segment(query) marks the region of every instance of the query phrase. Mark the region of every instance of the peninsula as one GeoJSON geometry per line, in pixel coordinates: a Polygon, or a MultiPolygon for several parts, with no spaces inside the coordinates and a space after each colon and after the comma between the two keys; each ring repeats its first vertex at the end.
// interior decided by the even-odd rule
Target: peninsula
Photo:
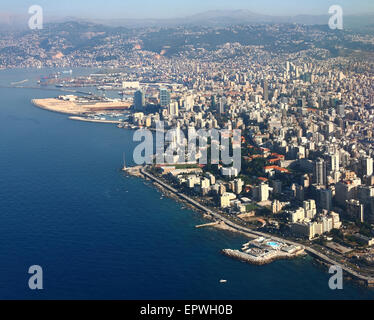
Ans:
{"type": "Polygon", "coordinates": [[[120,101],[122,100],[110,99],[102,99],[83,97],[79,97],[72,95],[67,95],[63,96],[59,96],[58,98],[38,99],[33,99],[32,102],[34,105],[43,109],[60,113],[68,114],[73,115],[81,115],[104,111],[119,110],[126,110],[131,107],[131,103],[120,101]]]}

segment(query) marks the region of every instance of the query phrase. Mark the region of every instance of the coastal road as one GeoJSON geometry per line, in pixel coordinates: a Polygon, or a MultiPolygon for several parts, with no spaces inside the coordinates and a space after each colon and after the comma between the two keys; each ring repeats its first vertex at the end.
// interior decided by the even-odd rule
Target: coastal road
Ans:
{"type": "Polygon", "coordinates": [[[270,238],[276,241],[286,243],[290,245],[300,246],[304,247],[305,251],[311,255],[320,259],[326,262],[331,265],[334,265],[339,267],[347,273],[351,275],[357,279],[365,281],[368,284],[374,284],[374,278],[367,276],[361,274],[350,268],[335,261],[323,254],[310,247],[302,245],[296,242],[284,239],[268,234],[261,232],[255,231],[237,224],[228,219],[222,215],[218,213],[213,211],[199,203],[193,199],[180,192],[171,186],[146,171],[144,167],[139,170],[143,175],[156,182],[163,187],[177,195],[181,198],[192,204],[199,209],[211,215],[220,221],[222,221],[229,226],[239,231],[253,235],[270,238]]]}

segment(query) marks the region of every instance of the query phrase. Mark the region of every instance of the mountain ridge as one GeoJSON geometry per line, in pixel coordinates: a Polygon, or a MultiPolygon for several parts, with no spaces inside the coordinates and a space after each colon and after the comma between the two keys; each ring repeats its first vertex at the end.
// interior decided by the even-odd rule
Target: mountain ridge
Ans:
{"type": "MultiPolygon", "coordinates": [[[[301,14],[289,16],[260,14],[246,9],[237,9],[233,10],[210,10],[195,14],[183,17],[171,18],[118,18],[108,19],[67,17],[63,18],[59,17],[45,17],[45,23],[59,23],[68,21],[89,22],[115,27],[150,27],[154,26],[165,27],[171,27],[187,25],[206,26],[222,26],[242,24],[254,24],[291,23],[311,25],[324,24],[328,24],[329,18],[329,14],[321,15],[315,15],[301,14]]],[[[0,27],[15,29],[27,28],[28,15],[14,15],[0,12],[0,27]]],[[[348,15],[344,16],[344,22],[347,27],[362,27],[371,25],[374,18],[374,13],[364,13],[362,14],[348,15]]]]}

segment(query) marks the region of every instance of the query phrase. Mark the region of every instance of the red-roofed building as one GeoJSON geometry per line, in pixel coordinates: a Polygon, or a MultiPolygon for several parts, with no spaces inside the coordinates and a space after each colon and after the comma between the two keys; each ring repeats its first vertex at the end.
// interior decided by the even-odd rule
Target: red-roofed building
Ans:
{"type": "Polygon", "coordinates": [[[272,171],[278,171],[284,173],[289,173],[289,170],[285,168],[280,167],[275,165],[271,165],[273,166],[268,166],[264,167],[264,172],[267,173],[268,173],[272,171]]]}

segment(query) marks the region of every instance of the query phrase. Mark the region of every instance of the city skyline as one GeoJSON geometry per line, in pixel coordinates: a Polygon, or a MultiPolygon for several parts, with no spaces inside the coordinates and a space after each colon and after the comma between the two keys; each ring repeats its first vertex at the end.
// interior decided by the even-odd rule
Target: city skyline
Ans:
{"type": "MultiPolygon", "coordinates": [[[[2,263],[0,282],[0,299],[192,299],[278,299],[374,299],[374,273],[374,42],[373,5],[367,1],[322,1],[306,2],[265,0],[261,2],[233,0],[229,9],[223,1],[191,2],[94,0],[89,3],[20,0],[15,5],[7,1],[0,6],[0,12],[12,12],[16,15],[0,14],[0,130],[4,138],[0,139],[2,178],[0,182],[0,259],[2,263]]],[[[192,308],[157,307],[145,303],[134,311],[140,315],[192,315],[192,308]]],[[[236,305],[205,305],[202,315],[232,315],[236,305]]]]}

